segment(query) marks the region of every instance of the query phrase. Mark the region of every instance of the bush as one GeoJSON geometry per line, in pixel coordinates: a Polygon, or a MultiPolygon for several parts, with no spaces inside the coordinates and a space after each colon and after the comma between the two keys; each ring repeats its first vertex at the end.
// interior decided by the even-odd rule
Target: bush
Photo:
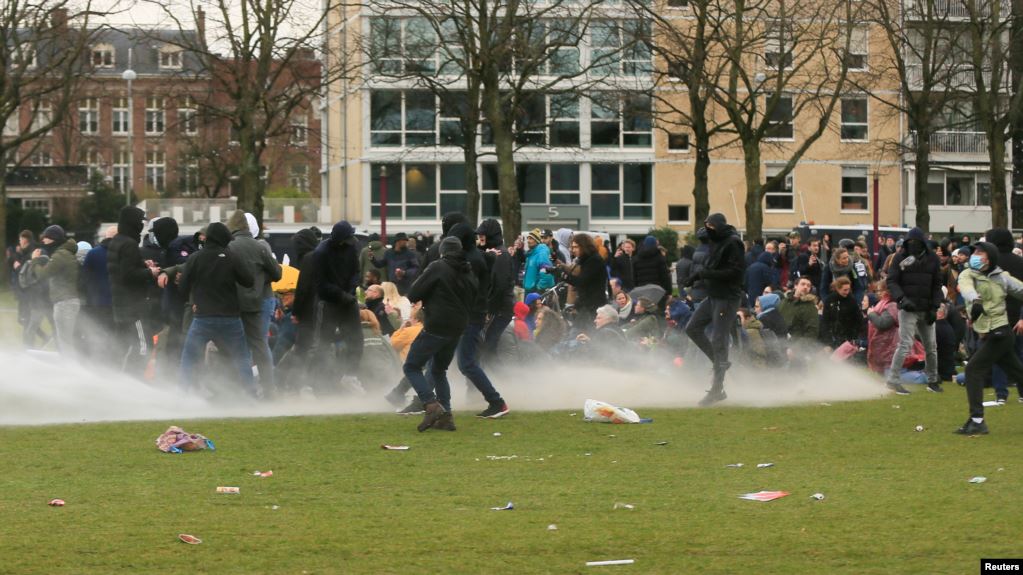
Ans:
{"type": "Polygon", "coordinates": [[[679,236],[677,231],[669,227],[666,226],[658,228],[652,228],[648,234],[654,236],[667,251],[667,261],[672,262],[677,261],[679,257],[679,236]]]}

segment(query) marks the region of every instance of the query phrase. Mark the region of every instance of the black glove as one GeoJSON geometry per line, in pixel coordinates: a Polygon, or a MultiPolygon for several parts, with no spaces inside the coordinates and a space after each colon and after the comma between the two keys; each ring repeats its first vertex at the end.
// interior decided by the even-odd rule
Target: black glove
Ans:
{"type": "Polygon", "coordinates": [[[984,311],[982,302],[980,300],[976,300],[972,305],[970,309],[970,314],[971,322],[976,322],[981,315],[983,315],[984,311]]]}
{"type": "Polygon", "coordinates": [[[702,279],[702,272],[697,272],[692,274],[684,281],[682,286],[687,288],[692,286],[697,281],[702,279]]]}
{"type": "Polygon", "coordinates": [[[936,322],[937,318],[937,314],[935,310],[930,310],[926,312],[925,319],[927,325],[932,325],[936,322]]]}
{"type": "Polygon", "coordinates": [[[913,312],[917,311],[916,307],[912,301],[908,298],[904,298],[901,302],[901,309],[908,312],[913,312]]]}

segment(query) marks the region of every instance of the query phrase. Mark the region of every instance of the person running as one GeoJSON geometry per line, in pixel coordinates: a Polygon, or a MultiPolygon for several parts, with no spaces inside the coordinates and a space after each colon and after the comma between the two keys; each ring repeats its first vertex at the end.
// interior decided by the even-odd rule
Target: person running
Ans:
{"type": "Polygon", "coordinates": [[[478,287],[470,263],[466,261],[461,242],[457,238],[449,237],[441,241],[439,247],[440,260],[431,263],[406,294],[412,302],[422,302],[424,313],[424,328],[411,345],[403,367],[403,372],[424,405],[425,415],[417,429],[421,432],[431,428],[451,431],[455,430],[450,401],[451,395],[446,372],[455,354],[459,341],[469,322],[478,287]],[[423,375],[423,369],[430,363],[430,379],[423,375]]]}
{"type": "Polygon", "coordinates": [[[736,314],[742,298],[745,269],[744,246],[734,227],[728,224],[724,214],[715,213],[706,218],[705,227],[710,243],[710,251],[703,269],[691,275],[687,281],[687,287],[703,279],[708,297],[696,310],[686,329],[687,335],[712,362],[713,370],[712,386],[705,397],[699,402],[699,406],[708,406],[727,398],[723,384],[725,374],[729,367],[729,337],[736,320],[736,314]],[[712,326],[712,337],[708,338],[705,331],[708,326],[712,326]]]}
{"type": "Polygon", "coordinates": [[[52,305],[52,314],[57,348],[62,354],[69,355],[74,351],[73,338],[80,307],[80,301],[78,295],[78,279],[80,266],[76,258],[78,247],[74,239],[67,238],[64,229],[57,225],[51,225],[45,229],[41,237],[42,247],[35,249],[22,274],[29,286],[42,283],[48,287],[49,300],[52,305]]]}
{"type": "Polygon", "coordinates": [[[145,211],[133,206],[124,206],[119,213],[118,232],[108,245],[107,266],[110,282],[112,305],[116,333],[119,340],[119,361],[124,372],[140,379],[143,377],[149,353],[149,341],[144,331],[142,319],[148,307],[148,289],[155,284],[160,271],[153,262],[143,260],[139,245],[144,227],[145,211]]]}
{"type": "Polygon", "coordinates": [[[969,417],[956,433],[964,435],[988,434],[989,430],[984,418],[983,393],[984,384],[990,376],[993,365],[999,365],[1012,380],[1023,381],[1023,365],[1015,351],[1015,342],[1006,311],[1006,296],[1023,300],[1023,283],[998,268],[998,248],[991,243],[980,242],[975,245],[969,260],[969,268],[963,271],[958,278],[958,289],[969,309],[972,326],[979,338],[978,348],[967,364],[965,370],[969,417]]]}

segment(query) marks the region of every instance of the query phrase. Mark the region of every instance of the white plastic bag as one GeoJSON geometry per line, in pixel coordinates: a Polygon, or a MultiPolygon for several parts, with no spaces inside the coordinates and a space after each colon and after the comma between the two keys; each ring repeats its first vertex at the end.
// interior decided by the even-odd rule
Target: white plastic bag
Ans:
{"type": "Polygon", "coordinates": [[[617,407],[601,401],[590,399],[586,399],[584,407],[584,420],[589,421],[619,424],[630,423],[640,423],[641,419],[638,414],[631,410],[626,408],[617,407]]]}

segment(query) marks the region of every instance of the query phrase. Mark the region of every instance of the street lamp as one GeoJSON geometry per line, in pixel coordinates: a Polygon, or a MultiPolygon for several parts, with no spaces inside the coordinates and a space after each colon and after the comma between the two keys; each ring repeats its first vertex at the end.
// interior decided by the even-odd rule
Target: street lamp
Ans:
{"type": "Polygon", "coordinates": [[[387,231],[386,227],[387,215],[387,195],[388,191],[387,186],[387,169],[386,165],[380,165],[380,201],[381,241],[385,246],[387,243],[387,231]]]}
{"type": "Polygon", "coordinates": [[[132,83],[137,77],[136,72],[129,67],[122,74],[122,79],[126,81],[127,85],[128,111],[128,143],[129,159],[128,184],[125,190],[126,202],[126,206],[131,206],[131,197],[134,180],[134,160],[133,139],[134,123],[133,118],[134,112],[132,90],[132,83]]]}

